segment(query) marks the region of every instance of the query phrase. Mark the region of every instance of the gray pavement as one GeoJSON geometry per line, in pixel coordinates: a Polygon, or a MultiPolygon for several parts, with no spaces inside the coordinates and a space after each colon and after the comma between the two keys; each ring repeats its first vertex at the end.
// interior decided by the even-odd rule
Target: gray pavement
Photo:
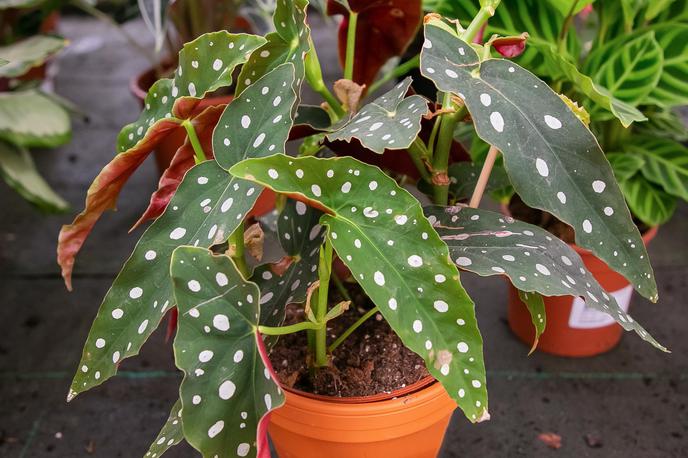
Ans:
{"type": "MultiPolygon", "coordinates": [[[[0,457],[141,457],[161,426],[177,396],[178,377],[169,347],[161,331],[154,334],[139,356],[123,363],[120,376],[66,405],[65,396],[91,322],[112,279],[132,249],[141,231],[128,235],[126,231],[142,212],[157,181],[152,160],[133,176],[120,199],[119,211],[108,213],[98,225],[78,259],[74,278],[75,292],[65,291],[55,261],[55,242],[60,225],[70,221],[71,215],[41,217],[2,183],[0,189],[0,457]]],[[[636,296],[630,312],[659,340],[673,350],[673,354],[662,354],[631,334],[625,335],[620,345],[607,355],[581,360],[559,358],[537,353],[527,358],[527,347],[514,338],[506,324],[506,285],[502,280],[464,275],[463,280],[476,303],[485,346],[492,421],[473,426],[456,413],[447,434],[441,457],[674,457],[688,457],[688,314],[685,307],[688,296],[688,207],[682,206],[673,220],[661,229],[650,250],[660,289],[660,302],[654,305],[636,296]],[[562,448],[553,451],[536,438],[543,431],[562,435],[562,448]]],[[[97,172],[112,157],[118,128],[136,118],[138,107],[128,91],[128,78],[146,66],[146,60],[136,55],[115,32],[92,20],[64,18],[61,31],[72,40],[72,48],[59,59],[55,85],[58,92],[76,103],[89,114],[90,122],[75,119],[74,142],[56,151],[36,151],[34,157],[47,180],[80,211],[86,188],[97,172]]],[[[334,43],[331,37],[318,50],[328,75],[337,75],[334,43]]],[[[179,446],[167,454],[171,457],[197,456],[188,446],[179,446]]],[[[132,27],[137,36],[143,36],[140,24],[132,27]]],[[[320,36],[330,33],[324,26],[315,31],[320,36]]]]}

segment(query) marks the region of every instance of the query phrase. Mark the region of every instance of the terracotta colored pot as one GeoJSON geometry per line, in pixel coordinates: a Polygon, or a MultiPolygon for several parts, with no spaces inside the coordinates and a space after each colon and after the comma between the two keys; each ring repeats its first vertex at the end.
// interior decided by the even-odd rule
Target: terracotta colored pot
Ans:
{"type": "MultiPolygon", "coordinates": [[[[624,329],[608,315],[588,307],[581,298],[569,296],[544,297],[546,316],[546,328],[538,343],[538,350],[555,355],[571,357],[588,357],[604,353],[615,347],[620,341],[624,329]]],[[[612,270],[608,265],[587,250],[571,244],[570,246],[580,255],[586,267],[605,290],[614,296],[620,307],[628,311],[634,287],[621,275],[612,270]]],[[[510,283],[509,287],[508,320],[510,328],[524,342],[531,346],[534,338],[534,330],[530,315],[526,307],[519,299],[517,290],[510,283]]],[[[643,234],[643,240],[646,245],[655,237],[657,230],[656,226],[643,234]]]]}
{"type": "Polygon", "coordinates": [[[429,458],[436,457],[440,449],[446,428],[456,404],[447,394],[441,385],[429,377],[405,389],[388,394],[357,398],[337,398],[313,395],[285,389],[286,404],[271,414],[269,432],[280,458],[384,458],[388,457],[403,458],[429,458]]]}

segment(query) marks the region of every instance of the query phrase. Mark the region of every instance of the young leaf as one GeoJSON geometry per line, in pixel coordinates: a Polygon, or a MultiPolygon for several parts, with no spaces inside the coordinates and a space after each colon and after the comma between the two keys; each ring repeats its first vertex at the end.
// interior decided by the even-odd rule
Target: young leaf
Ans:
{"type": "Polygon", "coordinates": [[[489,419],[481,338],[476,322],[473,304],[459,282],[458,270],[450,260],[447,249],[424,216],[420,205],[411,195],[378,169],[348,157],[321,159],[313,157],[291,158],[281,154],[266,158],[246,160],[236,165],[230,170],[233,174],[256,182],[323,210],[321,224],[328,226],[328,237],[337,253],[407,347],[423,357],[430,373],[438,379],[472,422],[489,419]]]}
{"type": "Polygon", "coordinates": [[[639,171],[645,165],[645,161],[642,156],[628,153],[607,153],[607,157],[612,167],[616,179],[620,182],[629,179],[639,171]]]}
{"type": "Polygon", "coordinates": [[[410,77],[398,84],[391,90],[365,106],[349,121],[326,137],[331,141],[340,140],[349,142],[354,138],[358,138],[365,147],[381,155],[385,149],[405,149],[411,145],[420,131],[422,117],[428,113],[427,100],[421,96],[415,95],[404,98],[411,83],[410,77]]]}
{"type": "Polygon", "coordinates": [[[676,198],[665,192],[659,187],[651,183],[641,174],[637,174],[632,177],[619,183],[628,204],[634,215],[644,223],[650,226],[658,226],[668,221],[674,214],[676,207],[676,198]]]}
{"type": "Polygon", "coordinates": [[[30,69],[42,65],[52,55],[59,51],[67,44],[67,40],[58,37],[50,36],[36,35],[26,39],[4,46],[0,46],[0,58],[8,62],[7,64],[0,67],[0,77],[9,78],[19,77],[27,73],[30,69]]]}
{"type": "Polygon", "coordinates": [[[390,58],[402,55],[415,36],[421,24],[422,12],[422,0],[388,0],[383,2],[364,0],[348,0],[346,4],[330,1],[328,5],[328,15],[334,15],[341,14],[345,16],[339,28],[339,52],[340,60],[344,66],[347,44],[349,11],[357,12],[357,23],[355,41],[353,76],[353,81],[361,85],[370,85],[375,79],[379,71],[390,58]]]}
{"type": "Polygon", "coordinates": [[[273,377],[258,329],[260,292],[255,284],[244,280],[228,256],[215,256],[208,250],[191,247],[178,247],[172,256],[171,271],[179,312],[179,326],[174,343],[176,365],[185,373],[180,389],[184,435],[188,442],[205,456],[265,456],[268,451],[267,436],[267,414],[284,403],[284,396],[273,377]]]}
{"type": "Polygon", "coordinates": [[[527,308],[531,316],[531,318],[535,331],[535,337],[529,354],[532,354],[535,350],[538,344],[540,337],[544,331],[546,326],[546,315],[545,306],[543,298],[540,294],[533,292],[527,292],[518,290],[518,294],[520,299],[527,308]]]}
{"type": "Polygon", "coordinates": [[[679,143],[671,140],[657,137],[649,137],[635,136],[634,141],[625,147],[628,152],[639,156],[645,161],[641,171],[645,178],[662,187],[667,193],[688,201],[688,149],[679,143]]]}
{"type": "Polygon", "coordinates": [[[68,203],[53,191],[45,180],[40,175],[29,152],[22,148],[14,146],[4,142],[0,142],[0,174],[7,184],[28,201],[37,207],[41,211],[53,213],[63,212],[69,209],[68,203]]]}
{"type": "Polygon", "coordinates": [[[479,136],[502,151],[507,172],[515,190],[529,206],[550,212],[576,229],[576,244],[589,249],[614,269],[629,279],[640,293],[653,301],[657,301],[657,288],[644,244],[627,208],[610,166],[593,135],[558,96],[542,81],[514,63],[500,59],[491,59],[481,62],[473,48],[456,36],[451,27],[438,20],[431,20],[425,27],[425,43],[421,56],[421,69],[424,75],[433,80],[440,90],[453,92],[464,99],[473,119],[479,136]]]}
{"type": "Polygon", "coordinates": [[[292,112],[297,98],[291,84],[295,81],[294,66],[290,62],[278,66],[247,88],[227,106],[215,129],[213,136],[213,148],[216,160],[221,167],[228,169],[236,163],[248,157],[260,157],[283,152],[292,124],[292,112]]]}
{"type": "Polygon", "coordinates": [[[274,16],[275,31],[266,35],[267,42],[260,47],[250,58],[242,69],[237,82],[236,94],[241,94],[249,85],[281,64],[289,62],[293,64],[295,68],[294,92],[298,95],[305,75],[305,57],[310,48],[310,29],[306,22],[306,11],[308,4],[308,0],[279,0],[276,5],[274,16]]]}
{"type": "Polygon", "coordinates": [[[165,312],[175,304],[169,274],[169,263],[173,251],[177,246],[188,245],[207,247],[224,242],[251,209],[260,192],[259,186],[245,181],[232,178],[213,161],[206,161],[196,166],[189,171],[164,213],[144,233],[105,297],[92,326],[84,348],[80,364],[71,386],[68,399],[103,382],[114,375],[121,360],[136,355],[143,344],[156,328],[165,312]]]}
{"type": "Polygon", "coordinates": [[[160,457],[169,449],[183,440],[184,436],[182,426],[182,405],[180,400],[177,400],[171,409],[170,414],[166,422],[144,456],[145,458],[152,457],[160,457]]]}
{"type": "Polygon", "coordinates": [[[0,139],[26,148],[39,147],[45,147],[50,148],[59,146],[68,142],[71,137],[71,124],[68,112],[49,97],[36,90],[31,89],[22,91],[8,92],[0,92],[0,139]]]}
{"type": "Polygon", "coordinates": [[[618,305],[613,297],[604,291],[584,265],[579,255],[569,246],[543,229],[494,212],[462,206],[448,207],[431,206],[425,209],[426,214],[444,242],[448,245],[452,260],[461,268],[483,276],[506,275],[517,289],[527,292],[536,292],[546,296],[579,296],[584,298],[588,306],[611,315],[625,330],[633,330],[642,338],[661,350],[666,350],[623,310],[618,305]]]}

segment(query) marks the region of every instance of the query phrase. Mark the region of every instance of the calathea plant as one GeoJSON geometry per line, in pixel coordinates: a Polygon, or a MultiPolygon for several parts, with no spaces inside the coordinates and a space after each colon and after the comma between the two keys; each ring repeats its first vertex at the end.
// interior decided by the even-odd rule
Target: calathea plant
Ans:
{"type": "MultiPolygon", "coordinates": [[[[117,155],[91,186],[83,213],[61,231],[57,255],[68,285],[76,253],[101,213],[114,205],[121,186],[169,128],[185,126],[188,141],[168,171],[169,182],[153,198],[147,215],[154,218],[106,295],[89,334],[67,400],[114,377],[121,360],[136,355],[168,310],[178,308],[179,320],[174,346],[176,364],[184,373],[179,399],[148,455],[159,455],[184,438],[205,456],[266,456],[266,413],[283,405],[284,395],[267,358],[276,336],[305,331],[311,335],[309,347],[313,371],[328,364],[327,323],[346,312],[347,303],[329,304],[334,260],[340,259],[405,345],[422,357],[428,369],[473,423],[489,419],[482,341],[471,300],[460,283],[459,268],[483,275],[505,275],[525,294],[538,332],[545,328],[541,295],[578,295],[656,347],[664,349],[600,287],[570,247],[536,227],[485,210],[449,204],[447,166],[453,133],[458,123],[471,124],[481,138],[503,153],[505,168],[514,187],[529,205],[547,210],[575,227],[579,244],[591,250],[629,279],[641,294],[656,301],[657,291],[647,254],[608,163],[595,138],[564,101],[541,80],[512,61],[490,58],[489,47],[470,43],[500,2],[486,0],[467,28],[435,15],[426,16],[420,69],[441,91],[441,103],[435,104],[420,96],[407,94],[410,81],[404,81],[355,112],[355,103],[340,104],[322,81],[306,15],[305,0],[279,0],[274,18],[276,32],[263,37],[219,32],[207,34],[184,46],[175,75],[152,86],[139,120],[121,130],[117,155]],[[356,139],[372,151],[410,154],[435,205],[424,207],[387,172],[350,157],[330,157],[312,144],[326,137],[328,142],[356,139]],[[267,188],[285,197],[279,207],[279,240],[286,254],[279,265],[263,264],[251,269],[245,259],[244,226],[257,198],[267,188]],[[242,64],[236,97],[229,105],[190,117],[191,109],[208,92],[231,83],[232,71],[242,64]],[[298,156],[285,155],[285,145],[296,125],[318,131],[298,156]],[[327,98],[325,110],[299,105],[304,80],[327,98]],[[306,303],[304,321],[283,325],[286,305],[306,303]],[[437,131],[427,142],[418,136],[422,117],[431,117],[437,131]]],[[[472,201],[478,201],[490,170],[485,166],[472,201]]],[[[347,41],[355,47],[355,26],[347,41]]]]}

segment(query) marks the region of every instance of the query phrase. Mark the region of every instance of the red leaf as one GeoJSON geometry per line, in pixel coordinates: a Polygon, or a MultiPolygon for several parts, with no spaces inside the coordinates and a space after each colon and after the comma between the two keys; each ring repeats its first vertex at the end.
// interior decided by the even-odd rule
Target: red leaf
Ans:
{"type": "MultiPolygon", "coordinates": [[[[349,0],[351,10],[358,13],[353,81],[361,85],[371,85],[382,66],[391,58],[403,54],[415,36],[420,26],[422,15],[421,0],[349,0]]],[[[341,5],[333,0],[328,0],[328,15],[341,14],[345,16],[339,28],[339,57],[343,67],[345,61],[348,23],[348,11],[341,5]]]]}

